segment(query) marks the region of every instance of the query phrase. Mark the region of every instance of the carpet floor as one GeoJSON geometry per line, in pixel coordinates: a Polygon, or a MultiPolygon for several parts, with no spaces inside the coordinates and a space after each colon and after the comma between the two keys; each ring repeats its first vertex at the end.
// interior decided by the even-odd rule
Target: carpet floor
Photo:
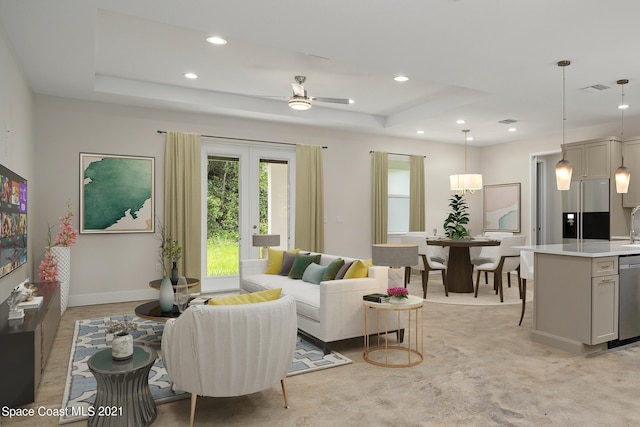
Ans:
{"type": "MultiPolygon", "coordinates": [[[[518,326],[520,305],[471,306],[433,303],[424,307],[425,360],[415,367],[398,369],[378,367],[365,362],[362,357],[363,340],[359,338],[335,343],[332,348],[353,360],[352,364],[288,378],[289,410],[283,407],[282,393],[279,386],[251,395],[232,398],[198,398],[195,425],[306,427],[344,426],[427,426],[640,426],[640,343],[586,356],[575,355],[532,342],[530,336],[534,311],[528,307],[522,326],[518,326]]],[[[31,407],[60,408],[75,319],[130,313],[140,302],[70,307],[64,315],[38,391],[37,400],[31,407]]],[[[170,427],[188,425],[190,405],[186,399],[159,405],[154,427],[170,427]]],[[[3,426],[36,427],[58,425],[58,417],[34,416],[0,420],[3,426]]],[[[410,294],[421,295],[420,284],[411,282],[410,294]]],[[[75,427],[86,426],[85,421],[66,425],[75,427]]]]}

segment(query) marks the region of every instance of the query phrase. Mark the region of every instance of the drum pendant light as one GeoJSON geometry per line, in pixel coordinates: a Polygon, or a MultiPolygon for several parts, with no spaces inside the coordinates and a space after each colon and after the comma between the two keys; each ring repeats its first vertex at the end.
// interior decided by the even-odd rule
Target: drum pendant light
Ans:
{"type": "Polygon", "coordinates": [[[464,173],[462,174],[450,175],[450,190],[458,192],[459,194],[463,194],[466,192],[473,194],[478,190],[482,189],[482,174],[467,174],[467,142],[468,138],[466,134],[470,131],[466,129],[462,131],[464,134],[464,173]]]}

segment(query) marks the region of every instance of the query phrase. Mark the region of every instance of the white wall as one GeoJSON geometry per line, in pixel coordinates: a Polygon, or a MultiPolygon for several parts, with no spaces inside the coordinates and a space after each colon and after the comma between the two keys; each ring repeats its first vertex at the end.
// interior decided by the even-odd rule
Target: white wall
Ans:
{"type": "Polygon", "coordinates": [[[6,36],[0,31],[0,163],[28,180],[28,216],[27,220],[28,240],[27,263],[0,279],[0,301],[5,301],[13,287],[28,277],[34,278],[31,273],[34,264],[32,230],[34,222],[34,214],[38,208],[34,195],[38,183],[34,179],[34,138],[33,134],[34,124],[33,99],[30,87],[14,55],[6,41],[6,36]]]}
{"type": "MultiPolygon", "coordinates": [[[[32,233],[37,263],[42,259],[48,224],[57,226],[59,216],[65,213],[67,199],[71,201],[77,216],[79,199],[79,152],[151,156],[156,157],[156,213],[162,219],[163,193],[164,135],[157,134],[156,130],[172,130],[233,137],[322,145],[329,147],[324,151],[325,191],[325,252],[363,258],[371,256],[371,150],[425,155],[427,230],[441,229],[448,207],[448,175],[462,171],[463,166],[463,146],[344,132],[319,128],[285,125],[217,116],[189,114],[36,95],[36,180],[39,184],[35,197],[44,208],[36,212],[32,233]]],[[[148,288],[148,282],[158,277],[155,268],[158,243],[151,234],[80,235],[72,251],[70,305],[155,298],[157,293],[148,288]]],[[[482,194],[469,197],[472,230],[479,232],[481,227],[482,194]]],[[[469,170],[479,170],[479,149],[469,147],[469,170]]]]}

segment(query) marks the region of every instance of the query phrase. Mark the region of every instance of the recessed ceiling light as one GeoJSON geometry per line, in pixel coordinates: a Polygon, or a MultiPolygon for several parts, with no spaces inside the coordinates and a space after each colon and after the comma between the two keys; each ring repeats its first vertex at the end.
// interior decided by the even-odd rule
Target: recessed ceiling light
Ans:
{"type": "Polygon", "coordinates": [[[349,104],[354,104],[355,102],[355,100],[354,99],[350,99],[348,100],[349,104]]]}
{"type": "Polygon", "coordinates": [[[509,132],[513,132],[517,131],[517,128],[513,127],[512,127],[508,129],[509,132]]]}
{"type": "Polygon", "coordinates": [[[217,36],[211,36],[206,38],[207,42],[217,45],[224,45],[228,42],[226,40],[221,37],[217,36]]]}
{"type": "Polygon", "coordinates": [[[399,75],[393,78],[397,82],[405,82],[409,80],[410,79],[406,76],[402,75],[399,75]]]}
{"type": "Polygon", "coordinates": [[[618,109],[625,109],[629,108],[629,105],[625,104],[622,104],[618,106],[618,109]]]}
{"type": "Polygon", "coordinates": [[[188,72],[189,73],[185,73],[184,76],[189,79],[197,79],[198,77],[198,75],[194,73],[188,72]]]}
{"type": "Polygon", "coordinates": [[[474,138],[472,136],[468,136],[466,139],[469,141],[472,141],[474,138]]]}
{"type": "Polygon", "coordinates": [[[424,130],[417,130],[417,132],[415,133],[420,134],[424,134],[424,130]]]}
{"type": "Polygon", "coordinates": [[[460,124],[464,124],[467,122],[463,119],[459,119],[455,121],[457,122],[455,123],[460,124]]]}

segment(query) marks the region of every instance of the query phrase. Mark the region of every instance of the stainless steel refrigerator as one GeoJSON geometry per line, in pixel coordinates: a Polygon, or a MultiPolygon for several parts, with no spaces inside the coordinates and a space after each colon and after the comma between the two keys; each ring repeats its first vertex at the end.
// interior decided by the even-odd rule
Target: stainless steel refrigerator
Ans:
{"type": "Polygon", "coordinates": [[[568,242],[585,239],[610,240],[610,182],[608,178],[572,182],[569,191],[562,191],[563,207],[562,219],[563,241],[568,242]]]}

